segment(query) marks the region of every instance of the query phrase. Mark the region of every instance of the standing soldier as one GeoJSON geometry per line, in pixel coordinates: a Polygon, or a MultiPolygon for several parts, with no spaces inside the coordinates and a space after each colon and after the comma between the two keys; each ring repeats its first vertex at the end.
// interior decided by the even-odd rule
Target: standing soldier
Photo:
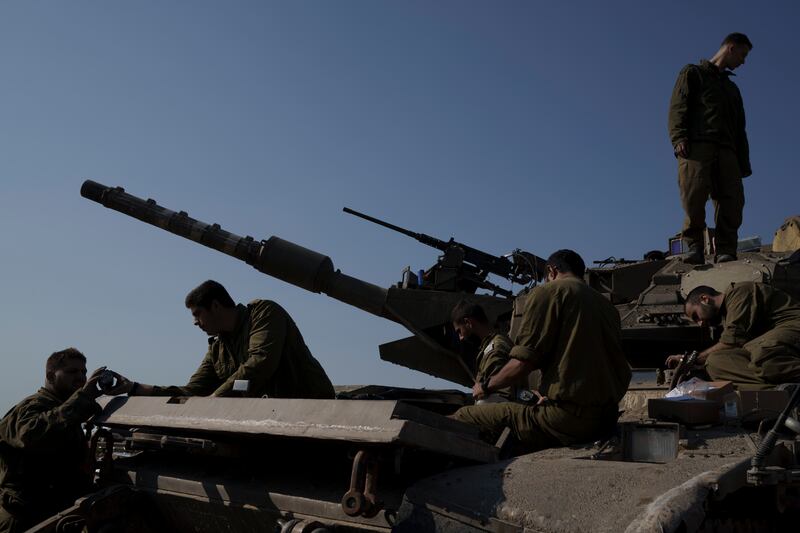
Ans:
{"type": "Polygon", "coordinates": [[[682,205],[686,214],[681,235],[688,245],[689,251],[683,261],[692,264],[704,264],[703,233],[705,226],[705,205],[710,195],[714,205],[716,263],[736,260],[738,234],[745,200],[742,179],[752,174],[749,158],[749,147],[745,129],[745,115],[741,95],[737,87],[730,79],[735,69],[744,63],[753,43],[744,34],[732,33],[726,37],[717,53],[709,60],[703,60],[697,65],[689,64],[680,71],[671,98],[668,124],[670,137],[678,163],[678,179],[682,205]]]}
{"type": "MultiPolygon", "coordinates": [[[[52,515],[70,506],[91,488],[93,473],[87,438],[81,425],[101,409],[95,400],[101,393],[97,385],[104,368],[97,369],[87,381],[85,356],[73,347],[53,353],[47,360],[45,386],[15,406],[0,422],[0,533],[15,533],[26,530],[52,515]]],[[[108,390],[107,394],[117,394],[119,390],[108,390]]]]}

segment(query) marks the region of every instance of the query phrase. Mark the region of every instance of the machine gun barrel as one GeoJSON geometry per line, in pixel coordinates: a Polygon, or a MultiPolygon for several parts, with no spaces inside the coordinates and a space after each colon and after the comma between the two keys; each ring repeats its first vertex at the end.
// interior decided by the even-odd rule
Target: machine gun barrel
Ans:
{"type": "Polygon", "coordinates": [[[109,187],[87,179],[81,187],[81,195],[104,206],[231,256],[247,263],[263,273],[316,293],[324,293],[331,297],[376,315],[398,322],[399,318],[388,309],[386,303],[387,293],[385,289],[334,270],[332,261],[329,257],[274,236],[258,242],[249,236],[243,237],[222,229],[218,224],[209,224],[192,218],[185,212],[175,212],[160,206],[152,199],[144,200],[126,192],[120,187],[109,187]]]}
{"type": "MultiPolygon", "coordinates": [[[[452,237],[448,242],[423,233],[414,232],[346,207],[342,210],[345,212],[413,238],[426,245],[437,249],[443,252],[452,247],[459,247],[464,252],[464,261],[470,263],[485,273],[491,273],[516,283],[527,283],[532,277],[541,278],[541,272],[536,271],[525,273],[521,272],[519,266],[504,256],[496,256],[456,241],[452,237]]],[[[544,265],[545,261],[531,254],[527,254],[544,265]]]]}
{"type": "Polygon", "coordinates": [[[453,243],[452,238],[450,243],[422,233],[414,232],[398,226],[354,210],[344,206],[343,211],[373,223],[387,228],[415,239],[420,242],[434,248],[444,251],[453,243]]]}

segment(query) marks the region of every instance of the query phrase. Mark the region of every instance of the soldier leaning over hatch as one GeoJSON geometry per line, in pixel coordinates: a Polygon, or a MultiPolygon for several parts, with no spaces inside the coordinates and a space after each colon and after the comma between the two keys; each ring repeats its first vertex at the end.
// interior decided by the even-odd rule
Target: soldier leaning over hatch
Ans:
{"type": "Polygon", "coordinates": [[[612,430],[618,417],[618,403],[626,392],[631,376],[631,371],[621,347],[620,315],[611,303],[584,283],[585,264],[578,254],[570,250],[558,250],[547,259],[547,283],[535,288],[527,300],[519,333],[507,364],[487,382],[474,384],[473,395],[477,400],[496,390],[513,384],[536,369],[542,370],[541,401],[535,405],[512,403],[487,404],[464,407],[454,414],[456,419],[478,426],[487,439],[496,440],[505,427],[509,427],[524,452],[591,441],[612,430]]]}
{"type": "Polygon", "coordinates": [[[716,262],[736,260],[737,239],[745,200],[742,179],[752,174],[749,158],[749,147],[745,127],[745,116],[741,95],[737,87],[730,79],[733,70],[742,65],[753,45],[743,33],[732,33],[725,38],[719,50],[710,60],[702,60],[699,65],[688,65],[680,71],[671,97],[668,121],[669,134],[678,162],[678,179],[682,205],[686,214],[681,235],[690,249],[683,261],[692,264],[702,264],[705,260],[703,252],[703,231],[705,227],[705,205],[710,195],[715,207],[715,224],[716,262]]]}
{"type": "Polygon", "coordinates": [[[225,396],[231,394],[235,380],[247,380],[250,384],[245,396],[256,397],[325,399],[334,398],[334,389],[322,366],[311,354],[299,330],[287,312],[275,302],[264,300],[255,300],[246,305],[236,305],[224,287],[216,281],[208,280],[191,291],[186,297],[185,304],[194,318],[194,323],[210,336],[208,352],[199,367],[185,386],[157,386],[128,382],[126,388],[129,395],[176,396],[225,396]]]}
{"type": "MultiPolygon", "coordinates": [[[[453,327],[462,343],[479,342],[478,353],[476,360],[476,381],[484,384],[502,368],[509,361],[509,353],[513,344],[511,340],[506,334],[495,331],[490,325],[485,310],[479,305],[461,299],[454,307],[451,313],[451,319],[453,327]]],[[[509,401],[515,398],[516,386],[508,386],[494,391],[483,400],[488,402],[509,401]]]]}
{"type": "MultiPolygon", "coordinates": [[[[0,423],[0,533],[14,533],[26,530],[52,515],[74,504],[75,500],[91,490],[93,474],[93,463],[89,455],[88,439],[81,425],[101,410],[95,400],[101,393],[97,386],[105,367],[98,369],[86,380],[86,357],[73,347],[50,354],[46,364],[46,385],[35,394],[23,400],[7,413],[0,423]]],[[[104,391],[111,395],[123,393],[122,386],[104,391]]],[[[120,383],[126,380],[114,373],[120,383]]]]}
{"type": "MultiPolygon", "coordinates": [[[[687,316],[701,326],[722,326],[722,333],[717,343],[699,354],[696,364],[704,364],[706,371],[713,380],[730,380],[740,389],[756,390],[770,388],[782,383],[800,382],[800,302],[781,290],[762,283],[752,282],[735,283],[723,294],[708,286],[698,286],[687,295],[685,309],[687,316]]],[[[682,355],[672,355],[666,360],[667,367],[676,367],[682,355]]]]}

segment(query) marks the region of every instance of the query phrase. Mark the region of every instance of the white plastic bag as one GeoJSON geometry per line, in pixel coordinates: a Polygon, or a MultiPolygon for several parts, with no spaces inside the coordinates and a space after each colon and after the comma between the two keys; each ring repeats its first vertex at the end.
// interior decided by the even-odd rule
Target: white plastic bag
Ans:
{"type": "Polygon", "coordinates": [[[667,393],[665,397],[669,399],[677,400],[700,399],[705,399],[707,391],[715,389],[710,383],[695,377],[681,383],[667,393]]]}

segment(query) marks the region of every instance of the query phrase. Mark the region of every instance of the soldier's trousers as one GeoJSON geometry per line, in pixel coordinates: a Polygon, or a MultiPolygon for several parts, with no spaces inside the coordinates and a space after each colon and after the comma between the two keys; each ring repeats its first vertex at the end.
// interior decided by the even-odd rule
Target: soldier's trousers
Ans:
{"type": "Polygon", "coordinates": [[[769,331],[738,348],[721,350],[710,353],[705,363],[707,372],[713,380],[731,380],[740,390],[761,390],[771,388],[782,383],[800,382],[800,329],[779,328],[769,331]]]}
{"type": "Polygon", "coordinates": [[[34,503],[25,505],[13,495],[4,491],[0,496],[0,533],[20,533],[31,528],[70,505],[57,497],[57,501],[47,500],[38,500],[34,503]]]}
{"type": "Polygon", "coordinates": [[[0,533],[20,533],[25,530],[30,528],[34,524],[26,523],[10,513],[4,508],[0,506],[0,533]]]}
{"type": "Polygon", "coordinates": [[[614,428],[618,415],[617,405],[600,408],[594,408],[560,405],[549,402],[539,405],[529,405],[508,402],[508,403],[485,404],[463,407],[456,412],[454,416],[457,420],[477,426],[480,430],[482,439],[495,443],[505,427],[509,427],[516,440],[522,444],[523,450],[527,452],[591,441],[604,436],[614,428]]]}
{"type": "Polygon", "coordinates": [[[703,231],[705,227],[705,205],[710,196],[714,206],[715,239],[717,255],[726,254],[736,255],[738,236],[738,229],[742,222],[742,213],[745,201],[741,172],[735,152],[729,148],[721,147],[714,143],[696,142],[689,145],[689,158],[678,158],[678,181],[682,205],[686,215],[683,226],[682,235],[690,249],[703,247],[703,231]]]}

